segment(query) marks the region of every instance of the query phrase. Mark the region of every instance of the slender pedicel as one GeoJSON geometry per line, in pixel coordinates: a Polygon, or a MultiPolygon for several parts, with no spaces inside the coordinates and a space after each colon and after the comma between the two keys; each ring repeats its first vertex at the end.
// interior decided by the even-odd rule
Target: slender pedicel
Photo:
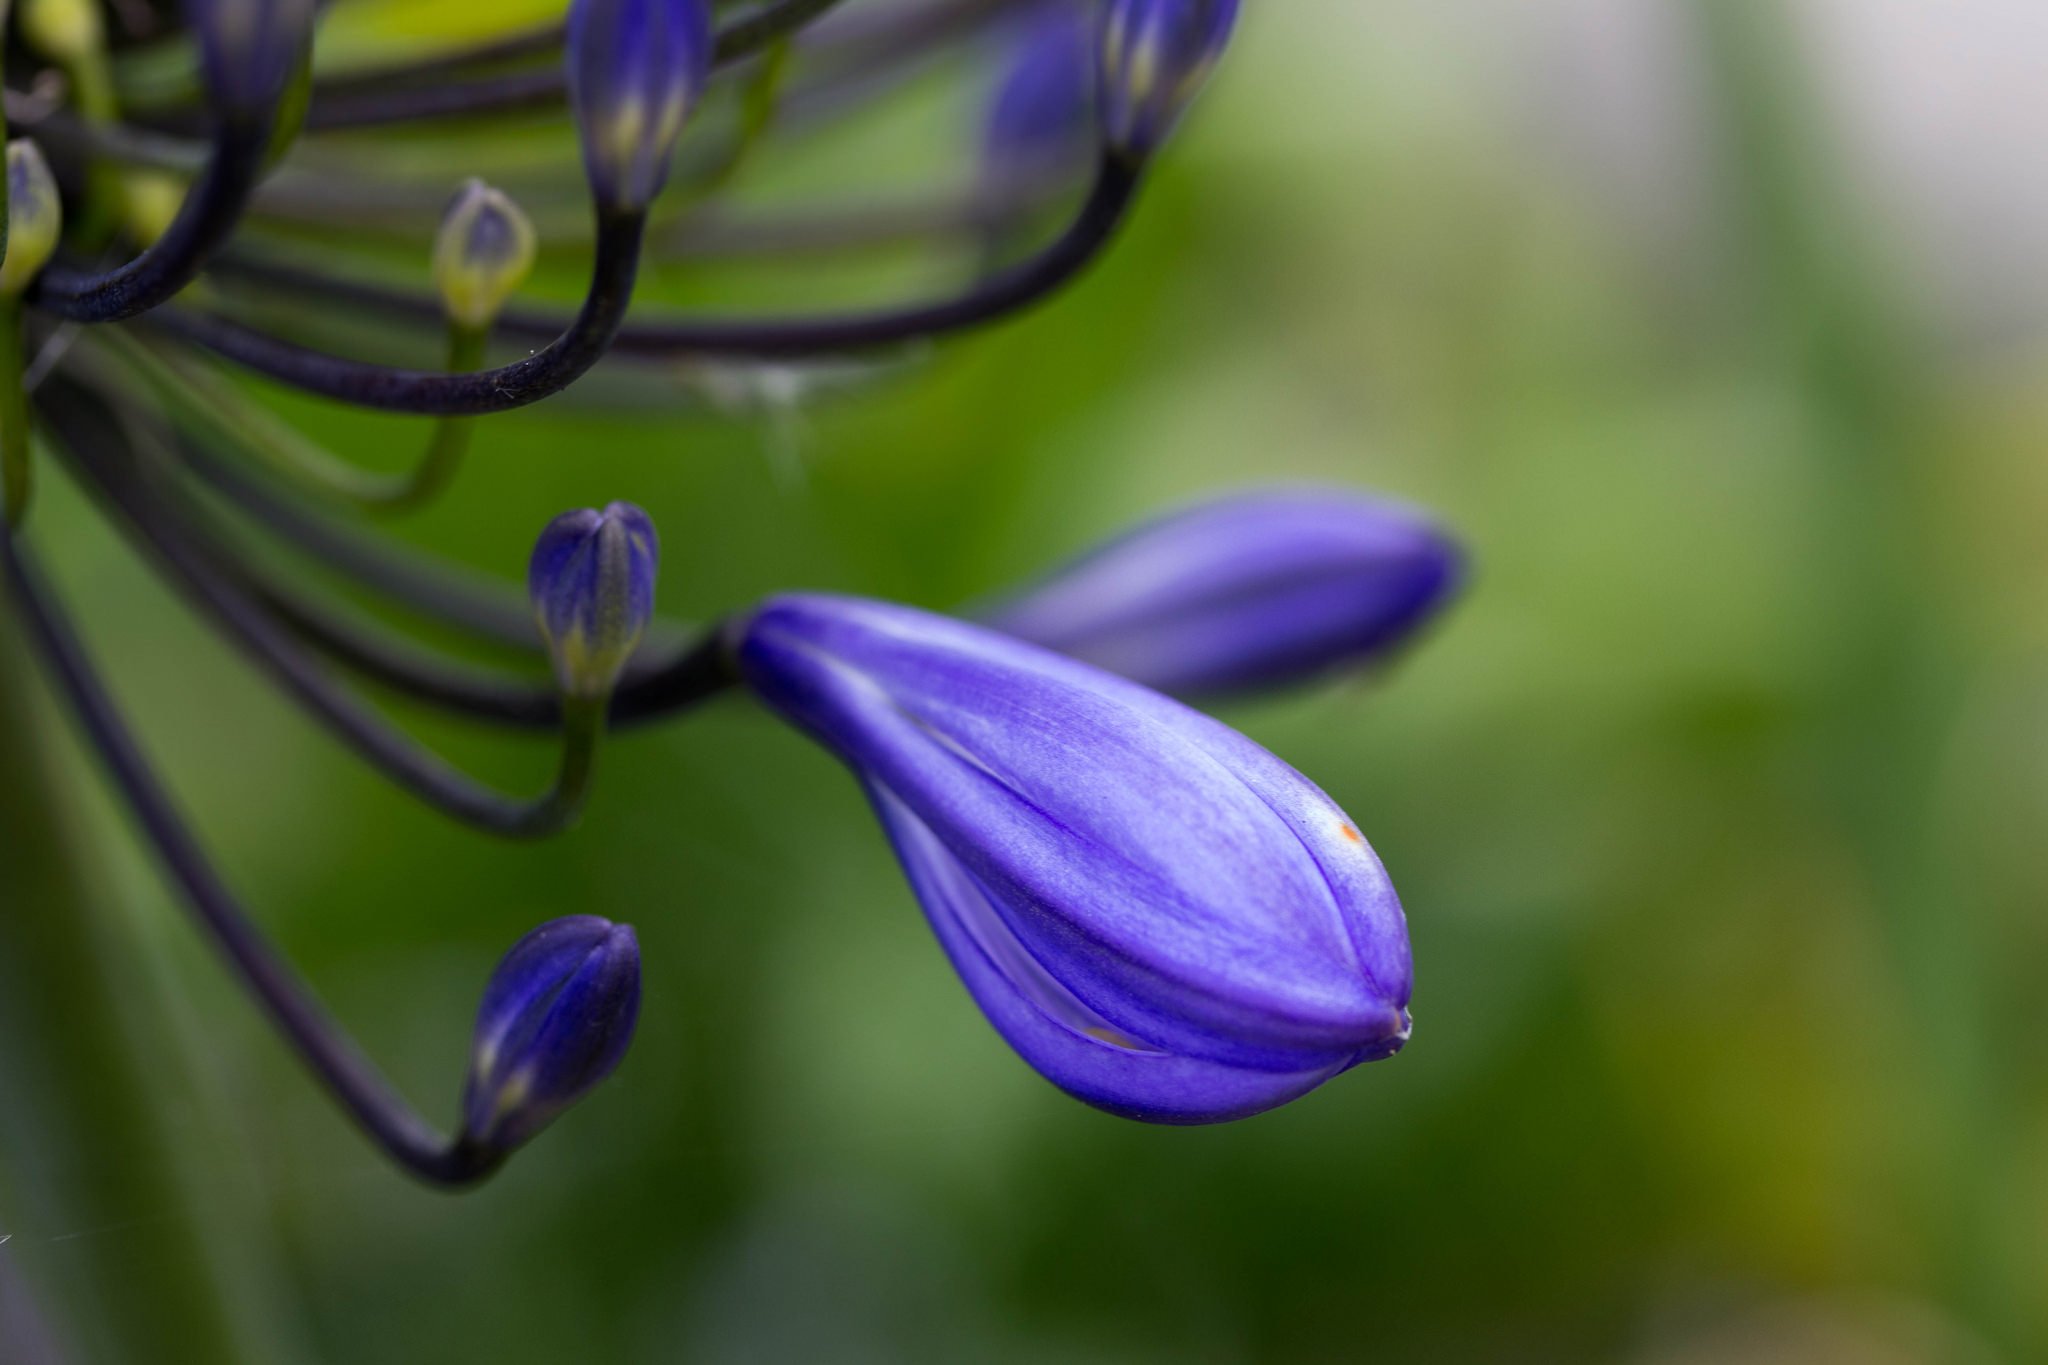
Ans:
{"type": "MultiPolygon", "coordinates": [[[[940,301],[831,317],[625,324],[612,340],[615,353],[653,359],[691,355],[766,358],[799,357],[895,345],[942,336],[994,323],[1036,304],[1076,278],[1112,241],[1132,202],[1141,175],[1137,165],[1110,156],[1100,162],[1088,196],[1063,234],[1022,262],[981,279],[960,295],[940,301]]],[[[149,320],[169,331],[287,383],[340,396],[350,385],[346,375],[362,368],[297,347],[221,317],[166,309],[149,320]]],[[[424,320],[437,316],[439,304],[429,296],[291,271],[295,286],[327,298],[424,320]]],[[[559,320],[519,309],[507,309],[499,328],[505,336],[525,339],[552,334],[559,320]]],[[[280,277],[286,273],[266,266],[267,273],[280,277]]]]}
{"type": "MultiPolygon", "coordinates": [[[[307,126],[314,131],[342,130],[483,114],[547,105],[563,97],[568,83],[561,69],[491,73],[466,79],[417,83],[421,78],[460,75],[463,67],[544,54],[561,46],[566,34],[566,25],[381,72],[320,82],[307,126]]],[[[776,42],[793,36],[841,0],[781,0],[749,16],[729,22],[718,30],[710,53],[713,66],[726,66],[754,56],[776,42]]]]}
{"type": "Polygon", "coordinates": [[[6,238],[0,253],[0,514],[9,526],[18,526],[25,516],[33,488],[29,410],[23,387],[25,357],[25,322],[21,302],[22,291],[53,253],[62,229],[62,207],[58,186],[35,143],[22,138],[6,145],[4,174],[6,238]]]}
{"type": "Polygon", "coordinates": [[[173,583],[241,652],[265,671],[298,704],[367,763],[426,804],[480,830],[507,838],[527,840],[549,837],[574,823],[587,798],[602,737],[602,706],[567,698],[562,708],[561,754],[553,784],[537,798],[510,797],[475,781],[417,743],[343,688],[297,640],[269,617],[259,603],[177,536],[175,524],[159,513],[150,491],[112,472],[112,457],[77,440],[76,417],[52,414],[62,450],[170,577],[173,583]]]}
{"type": "MultiPolygon", "coordinates": [[[[577,994],[517,1037],[479,1033],[478,1056],[495,1036],[501,1076],[505,1065],[535,1069],[530,1108],[504,1102],[495,1123],[477,1123],[475,1067],[462,1130],[445,1139],[400,1096],[318,1002],[224,884],[150,768],[48,588],[10,533],[0,530],[0,569],[48,669],[123,801],[195,918],[293,1049],[365,1135],[399,1165],[426,1183],[452,1188],[469,1186],[492,1174],[516,1146],[615,1066],[630,1035],[638,991],[636,954],[630,932],[609,927],[592,949],[597,961],[569,978],[577,994]]],[[[530,936],[509,954],[487,991],[479,1023],[501,1021],[511,987],[529,983],[530,936]]]]}
{"type": "Polygon", "coordinates": [[[593,277],[579,316],[538,354],[498,369],[466,374],[438,374],[351,361],[290,343],[219,316],[165,308],[151,322],[274,380],[358,406],[444,417],[473,416],[510,410],[550,396],[580,377],[603,356],[624,320],[636,276],[649,206],[662,187],[677,139],[702,90],[709,65],[711,37],[707,0],[577,0],[570,12],[564,63],[596,219],[593,277]]]}
{"type": "Polygon", "coordinates": [[[249,525],[294,555],[311,561],[423,622],[465,635],[476,641],[525,654],[538,654],[542,647],[533,624],[530,603],[489,576],[463,569],[376,537],[310,509],[203,444],[183,438],[176,449],[182,466],[242,515],[249,525]]]}
{"type": "Polygon", "coordinates": [[[188,0],[186,15],[198,34],[216,126],[212,152],[205,169],[165,232],[130,262],[103,273],[54,264],[44,270],[27,293],[33,306],[76,322],[107,322],[138,316],[166,302],[191,281],[238,224],[268,158],[292,76],[305,61],[311,34],[310,0],[263,0],[259,3],[237,3],[232,0],[188,0]]]}
{"type": "Polygon", "coordinates": [[[577,380],[603,357],[623,324],[637,272],[646,219],[644,210],[623,213],[599,210],[591,285],[579,314],[542,351],[523,360],[494,369],[464,374],[450,374],[377,365],[338,357],[295,344],[221,316],[173,307],[158,309],[143,320],[146,325],[205,348],[256,373],[300,390],[366,408],[441,417],[477,416],[512,410],[548,398],[577,380]]]}
{"type": "MultiPolygon", "coordinates": [[[[508,727],[556,732],[563,726],[565,703],[558,685],[465,663],[391,637],[389,630],[318,601],[287,578],[258,568],[228,542],[206,511],[165,482],[145,489],[146,515],[154,533],[201,559],[216,576],[229,582],[269,620],[337,664],[400,695],[465,718],[508,727]]],[[[720,627],[715,625],[658,647],[643,648],[625,670],[608,704],[608,724],[630,727],[670,718],[729,690],[735,683],[720,627]]],[[[530,601],[518,611],[521,639],[539,642],[530,601]]],[[[459,592],[465,605],[482,589],[427,579],[432,590],[459,592]]],[[[394,567],[376,560],[370,571],[380,574],[394,567]]]]}
{"type": "MultiPolygon", "coordinates": [[[[108,328],[90,339],[138,377],[161,402],[173,424],[193,439],[207,441],[269,471],[301,493],[346,509],[381,514],[414,507],[447,486],[468,448],[472,418],[435,419],[424,456],[411,470],[390,474],[362,469],[328,450],[237,383],[215,363],[131,330],[108,328]]],[[[450,354],[458,358],[474,351],[465,340],[452,340],[450,354]]]]}

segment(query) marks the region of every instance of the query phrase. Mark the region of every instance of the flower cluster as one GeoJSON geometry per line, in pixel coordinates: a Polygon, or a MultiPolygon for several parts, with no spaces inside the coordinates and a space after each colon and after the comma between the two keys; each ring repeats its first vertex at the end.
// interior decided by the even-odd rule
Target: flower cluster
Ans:
{"type": "Polygon", "coordinates": [[[393,1092],[321,1007],[211,865],[111,698],[38,561],[36,463],[52,458],[217,630],[319,724],[413,797],[480,830],[515,839],[558,833],[583,810],[607,730],[681,715],[721,692],[744,690],[843,760],[868,795],[941,944],[988,1020],[1035,1069],[1085,1102],[1152,1122],[1204,1122],[1259,1112],[1404,1044],[1411,964],[1402,908],[1358,824],[1306,778],[1187,701],[1287,685],[1387,658],[1445,605],[1462,573],[1456,546],[1424,515],[1352,494],[1301,488],[1227,496],[1142,527],[963,620],[850,597],[779,595],[696,631],[656,619],[659,537],[630,503],[564,514],[538,535],[524,596],[480,590],[353,523],[426,503],[458,476],[480,419],[557,395],[601,363],[627,376],[673,376],[680,359],[741,366],[874,354],[1001,320],[1066,286],[1111,243],[1155,157],[1221,53],[1237,17],[1235,0],[911,0],[886,6],[818,0],[570,0],[560,24],[366,66],[329,61],[315,0],[197,0],[100,8],[95,0],[25,0],[8,60],[6,230],[0,262],[0,566],[10,607],[183,901],[270,1019],[368,1138],[421,1179],[454,1186],[481,1179],[622,1061],[640,1004],[639,949],[632,929],[579,914],[521,937],[485,986],[459,1127],[445,1136],[393,1092]],[[741,161],[878,97],[931,53],[948,48],[990,70],[988,115],[959,209],[931,214],[921,231],[976,233],[981,267],[948,293],[839,314],[700,319],[632,308],[641,262],[680,250],[689,218],[741,161]],[[391,170],[342,133],[494,116],[564,106],[577,135],[516,197],[425,151],[391,170]],[[500,793],[429,753],[356,690],[365,681],[426,707],[555,737],[560,770],[537,796],[500,793]],[[397,476],[352,467],[251,397],[237,374],[426,423],[418,459],[397,476]],[[273,537],[415,617],[529,652],[548,672],[482,671],[345,608],[250,543],[273,537]],[[351,237],[399,233],[431,250],[430,291],[346,267],[351,237]],[[516,302],[542,245],[588,257],[582,306],[563,314],[516,302]],[[381,328],[383,355],[420,356],[413,368],[361,355],[362,328],[381,328]]]}

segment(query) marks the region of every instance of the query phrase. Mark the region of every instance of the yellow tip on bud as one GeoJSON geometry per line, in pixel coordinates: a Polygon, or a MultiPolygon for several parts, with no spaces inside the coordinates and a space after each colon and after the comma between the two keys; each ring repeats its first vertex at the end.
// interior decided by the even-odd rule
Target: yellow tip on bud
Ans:
{"type": "Polygon", "coordinates": [[[433,253],[433,275],[452,323],[473,331],[489,328],[510,297],[530,275],[537,255],[537,234],[529,218],[509,196],[474,178],[459,190],[439,229],[433,253]]]}
{"type": "Polygon", "coordinates": [[[20,10],[20,25],[23,35],[34,49],[55,62],[68,66],[87,60],[102,50],[105,38],[98,0],[24,0],[20,10]]]}
{"type": "Polygon", "coordinates": [[[49,260],[58,242],[62,226],[62,209],[59,188],[39,148],[29,139],[11,141],[6,148],[9,224],[4,260],[0,260],[0,297],[17,298],[49,260]]]}
{"type": "Polygon", "coordinates": [[[137,170],[122,176],[120,201],[122,226],[134,241],[145,248],[152,245],[164,234],[183,206],[187,185],[179,177],[159,171],[137,170]]]}

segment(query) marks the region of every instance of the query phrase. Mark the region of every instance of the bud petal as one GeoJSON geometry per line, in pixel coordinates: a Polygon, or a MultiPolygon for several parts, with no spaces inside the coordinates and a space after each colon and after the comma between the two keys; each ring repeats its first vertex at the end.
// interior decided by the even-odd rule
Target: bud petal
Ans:
{"type": "Polygon", "coordinates": [[[315,18],[313,0],[184,0],[184,14],[197,39],[203,77],[214,108],[221,117],[234,121],[264,117],[275,107],[309,55],[315,18]]]}
{"type": "Polygon", "coordinates": [[[588,178],[599,201],[611,210],[644,210],[665,183],[676,140],[708,81],[715,39],[707,0],[574,0],[568,18],[566,58],[570,103],[581,134],[588,178]]]}
{"type": "Polygon", "coordinates": [[[511,198],[477,178],[465,183],[451,203],[440,228],[433,253],[433,274],[452,322],[469,330],[483,330],[494,322],[507,299],[522,285],[532,270],[537,252],[537,235],[529,218],[511,198]]]}
{"type": "Polygon", "coordinates": [[[1026,182],[1049,177],[1077,162],[1091,143],[1090,115],[1094,81],[1092,31],[1085,9],[1073,0],[1052,0],[1042,4],[1006,35],[1009,43],[1008,63],[992,99],[983,136],[984,165],[994,174],[1026,182]]]}
{"type": "Polygon", "coordinates": [[[465,1139],[503,1152],[522,1144],[611,1073],[628,1049],[636,1021],[640,994],[639,950],[632,928],[592,916],[574,916],[553,921],[527,934],[502,960],[487,987],[477,1018],[471,1068],[463,1103],[465,1139]]]}
{"type": "Polygon", "coordinates": [[[609,694],[652,618],[659,553],[657,532],[644,510],[618,501],[600,511],[586,509],[563,514],[547,526],[536,545],[529,569],[529,588],[539,629],[551,653],[558,681],[567,696],[592,700],[609,694]]]}
{"type": "Polygon", "coordinates": [[[1101,95],[1106,146],[1123,156],[1140,159],[1151,155],[1168,135],[1222,53],[1237,17],[1238,0],[1111,0],[1102,26],[1101,95]]]}
{"type": "Polygon", "coordinates": [[[1448,534],[1423,514],[1396,504],[1340,490],[1304,489],[1251,492],[1206,502],[1138,528],[1062,568],[988,615],[989,625],[1176,696],[1201,696],[1292,685],[1334,669],[1381,660],[1405,643],[1449,601],[1462,579],[1463,555],[1448,534]]]}
{"type": "Polygon", "coordinates": [[[773,598],[740,627],[737,658],[748,685],[772,708],[835,751],[867,786],[936,932],[986,1016],[1027,1061],[1076,1097],[1114,1112],[1159,1122],[1208,1122],[1271,1108],[1357,1063],[1390,1055],[1406,1041],[1411,974],[1405,919],[1387,875],[1353,823],[1305,777],[1222,724],[1118,677],[977,627],[886,604],[820,596],[773,598]]]}
{"type": "Polygon", "coordinates": [[[6,173],[8,177],[8,232],[4,260],[0,260],[0,297],[18,297],[52,256],[62,231],[62,207],[59,189],[48,165],[36,144],[26,138],[9,142],[6,149],[6,173]]]}

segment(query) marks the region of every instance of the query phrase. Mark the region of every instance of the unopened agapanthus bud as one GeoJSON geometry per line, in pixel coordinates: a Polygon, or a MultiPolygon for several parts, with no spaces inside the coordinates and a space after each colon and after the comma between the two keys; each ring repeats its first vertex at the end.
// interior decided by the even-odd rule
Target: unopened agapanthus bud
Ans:
{"type": "Polygon", "coordinates": [[[463,1104],[465,1141],[501,1153],[524,1143],[616,1069],[630,1043],[637,1017],[640,994],[639,948],[632,928],[593,916],[573,916],[549,922],[523,937],[499,964],[485,992],[477,1019],[470,1071],[463,1104]]]}
{"type": "Polygon", "coordinates": [[[1415,509],[1342,490],[1301,488],[1253,491],[1205,502],[1137,528],[1052,574],[983,617],[998,629],[1179,696],[1209,696],[1298,683],[1339,668],[1381,660],[1414,636],[1454,595],[1462,577],[1463,555],[1446,531],[1415,509]]]}
{"type": "Polygon", "coordinates": [[[433,275],[452,323],[472,331],[489,328],[505,303],[530,275],[537,254],[537,235],[529,218],[511,198],[479,179],[471,179],[457,193],[442,221],[433,252],[433,275]]]}
{"type": "Polygon", "coordinates": [[[22,0],[19,9],[19,23],[22,34],[34,50],[45,57],[68,66],[89,59],[104,46],[105,36],[100,0],[22,0]]]}
{"type": "Polygon", "coordinates": [[[1131,160],[1147,158],[1168,136],[1179,117],[1201,87],[1227,43],[1238,12],[1238,0],[1110,0],[1102,21],[1100,77],[1103,135],[1108,148],[1131,160]]]}
{"type": "Polygon", "coordinates": [[[659,555],[658,537],[650,518],[636,506],[616,501],[601,511],[586,509],[564,514],[549,524],[536,544],[529,569],[529,588],[539,628],[549,650],[560,686],[568,697],[586,700],[600,699],[610,692],[641,639],[652,616],[659,555]]]}
{"type": "Polygon", "coordinates": [[[643,210],[657,195],[666,179],[675,144],[709,77],[714,41],[709,0],[573,0],[568,16],[566,64],[571,109],[580,130],[588,178],[600,204],[617,211],[643,210]]]}
{"type": "Polygon", "coordinates": [[[1119,677],[982,628],[887,604],[819,595],[773,598],[735,628],[736,657],[746,683],[772,708],[832,749],[865,785],[941,943],[987,1017],[1029,1064],[1076,1097],[1113,1112],[1156,1122],[1207,1122],[1247,1115],[1289,1101],[1355,1064],[1392,1055],[1408,1038],[1411,973],[1405,918],[1390,881],[1354,822],[1302,775],[1223,724],[1119,677]]]}
{"type": "Polygon", "coordinates": [[[121,177],[119,205],[122,225],[136,243],[143,246],[152,245],[167,231],[182,207],[188,187],[184,180],[172,174],[147,168],[126,170],[121,177]]]}
{"type": "Polygon", "coordinates": [[[46,161],[37,146],[28,139],[16,139],[6,147],[6,173],[8,177],[8,230],[4,260],[0,260],[0,298],[18,297],[52,256],[62,231],[62,207],[59,189],[46,161]]]}
{"type": "Polygon", "coordinates": [[[197,40],[202,73],[214,113],[225,120],[238,121],[268,116],[276,107],[308,58],[314,27],[314,0],[183,0],[184,15],[197,40]]]}
{"type": "Polygon", "coordinates": [[[992,98],[983,136],[984,169],[1000,179],[1029,182],[1049,177],[1080,161],[1091,143],[1090,110],[1094,92],[1094,54],[1092,25],[1086,7],[1077,0],[1046,0],[1005,33],[1009,61],[992,98]]]}

